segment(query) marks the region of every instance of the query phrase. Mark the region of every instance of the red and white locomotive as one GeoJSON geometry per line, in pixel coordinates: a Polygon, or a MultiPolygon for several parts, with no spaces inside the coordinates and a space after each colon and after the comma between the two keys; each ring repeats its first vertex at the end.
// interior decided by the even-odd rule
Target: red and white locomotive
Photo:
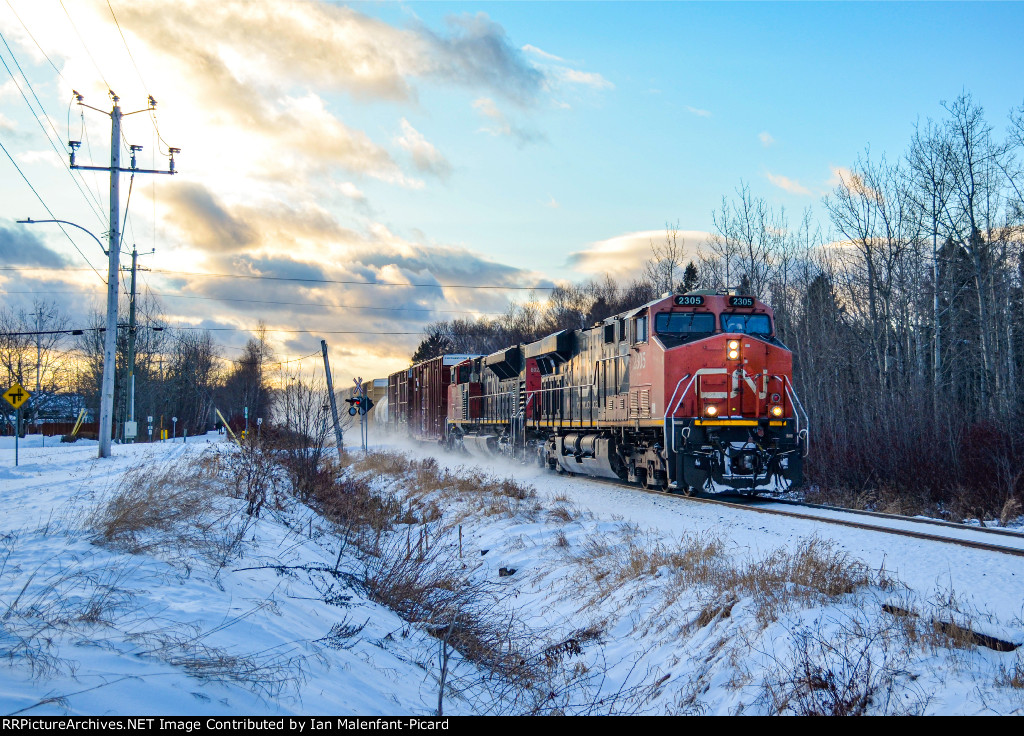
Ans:
{"type": "Polygon", "coordinates": [[[800,483],[809,441],[808,419],[792,385],[792,352],[775,337],[773,311],[754,297],[705,292],[693,292],[659,299],[585,329],[560,331],[533,343],[514,345],[487,356],[441,356],[389,376],[389,424],[394,428],[476,454],[497,453],[540,463],[560,472],[576,473],[638,483],[646,487],[690,493],[696,490],[730,489],[752,493],[776,492],[800,483]]]}

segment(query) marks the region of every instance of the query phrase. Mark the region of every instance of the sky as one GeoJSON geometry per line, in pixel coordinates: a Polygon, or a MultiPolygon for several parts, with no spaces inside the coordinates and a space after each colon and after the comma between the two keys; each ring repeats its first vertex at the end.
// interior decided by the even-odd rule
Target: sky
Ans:
{"type": "MultiPolygon", "coordinates": [[[[808,206],[823,221],[821,199],[864,150],[897,158],[904,151],[916,122],[943,116],[942,101],[970,91],[999,135],[1010,110],[1024,103],[1021,3],[479,3],[348,3],[276,0],[201,3],[176,0],[4,0],[0,7],[0,144],[0,226],[0,268],[0,291],[0,303],[19,309],[37,297],[60,302],[84,325],[104,305],[106,260],[96,240],[73,228],[15,223],[23,218],[70,220],[106,240],[109,175],[67,170],[66,142],[79,139],[78,164],[109,164],[111,89],[126,113],[123,143],[141,145],[139,167],[167,170],[167,147],[178,147],[177,175],[122,176],[121,210],[128,211],[121,250],[145,252],[140,284],[155,293],[170,325],[210,328],[231,359],[262,319],[280,360],[318,353],[321,336],[330,342],[334,376],[381,376],[405,366],[429,321],[503,312],[511,299],[526,300],[554,284],[609,274],[624,282],[636,276],[668,223],[677,224],[692,255],[713,226],[712,211],[742,183],[796,220],[808,206]],[[72,89],[98,111],[72,105],[72,89]],[[158,101],[155,113],[146,111],[148,94],[158,101]]],[[[290,364],[311,370],[316,358],[290,364]]]]}

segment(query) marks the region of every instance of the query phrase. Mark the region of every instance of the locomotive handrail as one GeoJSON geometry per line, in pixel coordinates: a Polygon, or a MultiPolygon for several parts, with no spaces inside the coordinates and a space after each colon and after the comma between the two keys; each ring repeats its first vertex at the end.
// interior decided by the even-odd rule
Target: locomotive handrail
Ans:
{"type": "Polygon", "coordinates": [[[788,377],[784,373],[783,377],[785,382],[786,393],[789,398],[791,403],[797,411],[794,411],[794,415],[797,421],[796,429],[798,437],[802,434],[806,441],[803,455],[805,458],[809,454],[810,438],[810,426],[809,417],[788,377]],[[802,412],[805,426],[801,431],[800,422],[800,415],[802,412]]]}
{"type": "MultiPolygon", "coordinates": [[[[584,422],[582,405],[583,395],[583,390],[587,389],[591,401],[589,426],[593,427],[595,423],[593,397],[595,390],[599,388],[598,384],[596,380],[590,384],[568,385],[543,388],[533,390],[531,394],[546,393],[552,393],[565,390],[578,390],[580,395],[580,400],[581,404],[580,415],[578,419],[580,428],[584,428],[584,422]]],[[[575,420],[570,416],[568,420],[570,429],[575,420]]],[[[641,384],[644,385],[652,385],[650,384],[641,384]]]]}
{"type": "Polygon", "coordinates": [[[688,373],[678,381],[672,396],[666,406],[663,429],[665,436],[665,443],[666,447],[670,447],[671,452],[676,452],[674,441],[674,429],[675,415],[697,377],[697,373],[691,377],[688,373]],[[669,408],[675,399],[677,393],[681,384],[689,376],[690,380],[675,406],[670,412],[669,408]]]}

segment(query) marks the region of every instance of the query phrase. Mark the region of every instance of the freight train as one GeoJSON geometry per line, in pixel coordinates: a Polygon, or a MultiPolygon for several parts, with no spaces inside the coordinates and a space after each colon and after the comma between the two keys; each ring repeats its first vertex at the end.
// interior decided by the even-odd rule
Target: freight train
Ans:
{"type": "Polygon", "coordinates": [[[810,441],[809,420],[792,384],[792,352],[776,337],[773,310],[752,296],[701,291],[666,296],[583,329],[559,331],[535,342],[513,345],[488,355],[442,355],[388,376],[388,428],[456,450],[478,455],[499,454],[548,467],[555,471],[607,478],[680,493],[730,490],[745,493],[778,493],[799,484],[810,441]]]}

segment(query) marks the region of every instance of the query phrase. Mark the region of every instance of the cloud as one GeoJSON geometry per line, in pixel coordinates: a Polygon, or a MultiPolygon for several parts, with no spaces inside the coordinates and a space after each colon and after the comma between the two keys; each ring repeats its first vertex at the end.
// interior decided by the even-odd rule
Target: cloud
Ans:
{"type": "Polygon", "coordinates": [[[56,158],[54,150],[33,150],[23,151],[15,154],[15,158],[23,164],[29,165],[41,162],[55,166],[60,167],[60,161],[56,158]]]}
{"type": "Polygon", "coordinates": [[[430,52],[422,58],[428,62],[424,73],[469,86],[485,86],[514,101],[524,103],[533,100],[543,87],[544,74],[526,61],[521,52],[511,45],[503,28],[489,19],[483,12],[472,15],[451,16],[446,20],[452,35],[446,38],[424,27],[419,31],[430,43],[430,52]]]}
{"type": "Polygon", "coordinates": [[[472,103],[472,107],[477,110],[479,114],[491,121],[490,125],[484,127],[480,130],[494,136],[504,136],[513,138],[520,146],[547,140],[543,134],[535,130],[521,127],[510,122],[504,114],[490,98],[479,98],[472,103]]]}
{"type": "MultiPolygon", "coordinates": [[[[608,273],[621,280],[627,280],[638,275],[643,269],[645,262],[651,258],[651,243],[658,244],[665,240],[665,230],[647,230],[628,233],[592,243],[582,250],[571,253],[567,261],[567,267],[586,274],[598,275],[608,273]]],[[[688,261],[697,257],[698,246],[709,238],[709,233],[702,231],[679,231],[678,236],[683,248],[683,260],[688,261]]]]}
{"type": "Polygon", "coordinates": [[[17,127],[16,123],[0,113],[0,131],[11,132],[15,131],[17,127]]]}
{"type": "MultiPolygon", "coordinates": [[[[327,174],[338,168],[408,188],[423,189],[424,181],[405,175],[391,154],[364,132],[350,127],[326,104],[324,95],[340,90],[360,99],[415,101],[417,81],[433,81],[479,89],[521,105],[531,104],[544,88],[544,73],[534,68],[520,50],[511,45],[503,28],[482,14],[451,17],[441,32],[424,27],[399,28],[346,7],[303,0],[226,1],[214,3],[152,1],[127,4],[117,14],[133,48],[149,57],[142,66],[159,69],[162,76],[189,82],[178,100],[162,100],[161,117],[174,116],[162,129],[177,132],[174,144],[184,148],[182,170],[193,160],[221,159],[221,170],[238,170],[238,163],[260,170],[260,178],[299,179],[304,175],[327,174]],[[244,157],[231,150],[242,148],[257,152],[244,157]],[[188,118],[179,110],[194,110],[188,118]]],[[[447,162],[411,139],[414,164],[442,176],[447,162]]]]}
{"type": "Polygon", "coordinates": [[[346,197],[361,203],[366,201],[366,196],[356,185],[350,182],[335,183],[335,187],[346,197]]]}
{"type": "Polygon", "coordinates": [[[587,72],[569,66],[569,61],[531,45],[527,44],[521,50],[539,59],[534,65],[539,70],[543,72],[545,77],[545,85],[550,89],[557,87],[558,83],[587,86],[596,89],[614,89],[615,85],[600,74],[595,72],[587,72]]]}
{"type": "Polygon", "coordinates": [[[549,195],[549,200],[543,204],[544,206],[552,209],[557,209],[560,207],[560,203],[552,196],[554,195],[549,195]]]}
{"type": "Polygon", "coordinates": [[[259,257],[241,254],[224,259],[218,259],[214,261],[219,265],[228,265],[230,272],[242,275],[252,275],[267,278],[313,281],[323,280],[327,277],[324,266],[318,263],[297,260],[287,256],[269,256],[259,257]]]}
{"type": "Polygon", "coordinates": [[[781,175],[776,175],[766,171],[766,176],[773,185],[793,194],[808,195],[812,195],[811,191],[797,181],[781,175]]]}
{"type": "Polygon", "coordinates": [[[427,172],[444,179],[451,173],[451,166],[442,154],[419,132],[403,117],[401,121],[402,135],[394,141],[410,154],[417,169],[427,172]]]}
{"type": "MultiPolygon", "coordinates": [[[[171,190],[168,218],[180,233],[201,250],[197,261],[210,271],[266,276],[364,282],[382,282],[485,285],[506,285],[541,282],[538,274],[487,259],[467,249],[451,245],[415,243],[401,238],[379,223],[371,223],[360,232],[343,226],[329,213],[310,205],[301,209],[278,202],[227,204],[198,185],[182,185],[171,190]]],[[[437,309],[455,303],[504,308],[508,294],[467,289],[449,292],[439,289],[425,292],[437,309]]],[[[294,298],[297,290],[329,290],[332,300],[345,293],[363,294],[358,285],[278,282],[261,282],[258,299],[283,289],[294,298]]],[[[185,290],[196,288],[192,280],[177,285],[185,290]]]]}
{"type": "Polygon", "coordinates": [[[598,89],[612,89],[616,86],[600,74],[595,72],[585,72],[574,69],[559,69],[556,74],[561,80],[570,83],[583,85],[598,89]]]}
{"type": "Polygon", "coordinates": [[[691,113],[699,117],[709,118],[713,115],[710,111],[693,107],[691,106],[687,106],[687,110],[691,113]]]}
{"type": "Polygon", "coordinates": [[[521,47],[522,51],[532,54],[549,61],[562,62],[566,60],[562,58],[544,51],[538,47],[528,44],[521,47]]]}
{"type": "Polygon", "coordinates": [[[24,226],[14,227],[6,227],[0,224],[0,263],[12,266],[23,266],[62,267],[67,265],[67,259],[61,254],[47,247],[39,237],[27,231],[24,226]]]}
{"type": "Polygon", "coordinates": [[[175,212],[172,220],[177,228],[184,233],[192,244],[202,249],[212,251],[229,251],[240,250],[254,244],[258,233],[247,223],[230,214],[216,197],[199,183],[176,183],[166,191],[167,205],[175,212]]]}
{"type": "MultiPolygon", "coordinates": [[[[172,320],[195,324],[215,314],[217,320],[250,329],[261,319],[272,329],[302,329],[312,331],[312,335],[270,334],[295,354],[313,351],[321,334],[333,345],[359,346],[335,371],[380,377],[404,365],[422,337],[421,331],[430,321],[505,311],[511,292],[478,287],[533,284],[550,287],[551,282],[530,271],[494,261],[461,246],[409,242],[376,222],[356,233],[332,221],[307,224],[305,233],[290,235],[296,245],[271,252],[265,242],[274,240],[293,223],[293,213],[218,202],[218,207],[230,221],[245,221],[249,213],[262,213],[251,225],[265,239],[243,250],[204,252],[188,270],[294,279],[328,279],[335,282],[207,278],[154,273],[149,280],[174,280],[177,298],[169,298],[172,320]],[[330,337],[333,330],[353,330],[369,334],[330,337]],[[398,286],[372,286],[384,282],[398,286]]],[[[244,342],[245,333],[219,332],[214,337],[238,346],[244,342]]]]}
{"type": "MultiPolygon", "coordinates": [[[[367,199],[381,190],[380,181],[408,188],[424,187],[425,172],[440,175],[452,168],[438,147],[411,123],[421,91],[430,86],[472,90],[470,99],[487,98],[496,117],[483,117],[492,134],[508,136],[521,145],[544,137],[528,125],[528,111],[553,105],[552,84],[584,91],[603,84],[600,75],[565,79],[534,63],[544,57],[512,44],[504,29],[483,14],[459,15],[430,30],[415,20],[399,27],[335,3],[304,0],[220,0],[216,2],[145,0],[114,4],[126,40],[146,82],[140,84],[105,2],[96,0],[67,7],[80,34],[98,41],[89,49],[122,98],[126,110],[134,110],[150,88],[159,99],[160,131],[168,144],[181,147],[178,178],[157,177],[157,229],[163,246],[151,262],[153,269],[326,278],[341,281],[464,284],[475,288],[374,287],[310,282],[205,278],[155,271],[146,277],[156,290],[169,293],[164,304],[171,321],[253,327],[260,317],[274,329],[361,329],[378,334],[346,340],[355,357],[334,369],[379,376],[406,363],[418,336],[386,336],[387,332],[414,332],[451,310],[502,312],[514,292],[480,289],[475,286],[547,283],[535,272],[491,260],[460,244],[435,243],[396,213],[387,217],[401,223],[392,231],[376,223],[367,199]],[[400,102],[348,117],[341,111],[350,98],[360,104],[379,101],[400,102]],[[356,305],[360,310],[252,303],[228,299],[356,305]]],[[[26,23],[41,30],[38,40],[68,80],[99,76],[69,23],[47,23],[45,7],[26,4],[26,23]]],[[[150,115],[125,118],[125,136],[146,146],[144,162],[149,167],[150,115]]],[[[319,347],[314,337],[276,334],[274,342],[309,352],[319,347]]],[[[90,105],[107,107],[106,87],[100,81],[80,87],[90,105]]],[[[147,187],[132,194],[134,218],[148,215],[147,187]]],[[[218,332],[214,338],[230,349],[244,343],[246,333],[218,332]]],[[[33,251],[35,261],[53,265],[62,257],[46,249],[33,251]]],[[[93,273],[68,272],[67,279],[87,279],[98,282],[93,273]]],[[[17,94],[12,84],[0,81],[0,95],[17,94]]],[[[0,260],[17,262],[4,243],[0,260]]],[[[85,116],[90,133],[104,126],[85,116]]]]}
{"type": "Polygon", "coordinates": [[[826,184],[833,188],[843,187],[847,189],[854,195],[879,202],[883,202],[883,195],[877,190],[867,185],[860,174],[845,167],[837,166],[830,167],[832,175],[826,184]]]}
{"type": "Polygon", "coordinates": [[[448,17],[446,35],[423,26],[401,29],[343,6],[302,0],[224,0],[214,3],[155,0],[126,4],[118,11],[122,26],[173,55],[192,58],[195,67],[229,64],[232,75],[263,88],[285,81],[345,90],[354,95],[387,99],[411,99],[415,97],[410,78],[436,79],[474,87],[482,85],[513,100],[528,101],[541,89],[543,77],[509,41],[503,27],[491,21],[485,13],[448,17]]]}
{"type": "Polygon", "coordinates": [[[764,147],[768,147],[772,146],[775,142],[775,140],[771,134],[767,131],[763,131],[758,134],[758,138],[764,147]]]}

